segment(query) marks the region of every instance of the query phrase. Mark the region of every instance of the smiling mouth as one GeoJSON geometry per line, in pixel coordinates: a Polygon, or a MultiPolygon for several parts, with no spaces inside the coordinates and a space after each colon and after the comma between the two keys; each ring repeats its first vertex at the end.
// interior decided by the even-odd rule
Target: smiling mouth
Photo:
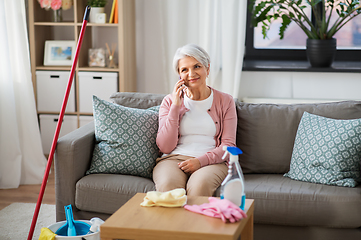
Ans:
{"type": "Polygon", "coordinates": [[[194,79],[190,79],[187,81],[192,82],[197,81],[199,78],[192,78],[194,79]]]}

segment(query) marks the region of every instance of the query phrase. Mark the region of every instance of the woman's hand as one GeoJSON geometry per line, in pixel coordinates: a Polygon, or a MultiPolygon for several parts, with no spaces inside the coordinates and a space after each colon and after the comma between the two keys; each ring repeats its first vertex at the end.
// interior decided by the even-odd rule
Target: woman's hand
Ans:
{"type": "Polygon", "coordinates": [[[183,96],[184,92],[182,91],[187,87],[183,84],[185,84],[185,81],[182,79],[181,79],[175,84],[174,89],[172,95],[172,104],[180,106],[182,104],[183,96]]]}
{"type": "Polygon", "coordinates": [[[199,169],[202,166],[197,158],[191,158],[189,159],[184,161],[180,163],[179,164],[179,168],[185,172],[186,173],[192,173],[199,169]]]}

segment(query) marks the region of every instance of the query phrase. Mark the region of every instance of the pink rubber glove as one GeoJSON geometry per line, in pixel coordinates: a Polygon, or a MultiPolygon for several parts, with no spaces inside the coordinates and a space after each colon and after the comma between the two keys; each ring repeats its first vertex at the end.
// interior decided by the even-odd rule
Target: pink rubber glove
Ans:
{"type": "Polygon", "coordinates": [[[210,197],[209,200],[210,204],[211,204],[218,207],[222,213],[224,217],[230,221],[231,222],[235,222],[247,217],[246,213],[242,210],[236,205],[232,202],[226,199],[220,199],[212,197],[210,197]]]}
{"type": "Polygon", "coordinates": [[[212,206],[208,203],[203,203],[205,204],[197,205],[185,205],[184,208],[190,211],[206,215],[212,217],[221,218],[222,213],[221,215],[220,209],[217,209],[217,207],[212,206]]]}
{"type": "Polygon", "coordinates": [[[220,199],[212,197],[209,198],[209,203],[205,203],[200,205],[185,205],[184,208],[190,211],[202,214],[208,216],[212,217],[221,218],[223,222],[227,222],[227,220],[232,223],[238,221],[243,218],[246,218],[247,216],[240,208],[228,200],[224,199],[220,199]]]}

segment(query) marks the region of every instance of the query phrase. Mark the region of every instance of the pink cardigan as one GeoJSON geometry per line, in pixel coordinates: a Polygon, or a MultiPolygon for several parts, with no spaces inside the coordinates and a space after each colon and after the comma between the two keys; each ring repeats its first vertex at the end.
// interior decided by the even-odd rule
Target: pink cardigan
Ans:
{"type": "MultiPolygon", "coordinates": [[[[214,138],[216,143],[216,147],[214,150],[210,151],[198,158],[202,167],[207,165],[219,163],[227,160],[228,158],[221,160],[224,153],[223,146],[235,146],[236,138],[237,117],[235,103],[231,95],[218,91],[212,88],[213,92],[213,103],[211,107],[208,111],[216,126],[216,134],[214,138]]],[[[184,106],[183,102],[181,106],[176,106],[172,105],[172,95],[170,94],[163,99],[159,112],[159,127],[156,142],[161,152],[168,154],[172,152],[178,144],[178,140],[180,136],[179,127],[180,122],[185,112],[189,110],[184,106]]]]}

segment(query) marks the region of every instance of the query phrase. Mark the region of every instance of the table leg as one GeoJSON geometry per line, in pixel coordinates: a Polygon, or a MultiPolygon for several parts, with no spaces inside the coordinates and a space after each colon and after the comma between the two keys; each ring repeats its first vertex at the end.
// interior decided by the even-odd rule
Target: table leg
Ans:
{"type": "Polygon", "coordinates": [[[250,216],[248,216],[249,218],[242,232],[241,233],[241,240],[253,240],[253,229],[254,223],[253,214],[250,216]]]}

